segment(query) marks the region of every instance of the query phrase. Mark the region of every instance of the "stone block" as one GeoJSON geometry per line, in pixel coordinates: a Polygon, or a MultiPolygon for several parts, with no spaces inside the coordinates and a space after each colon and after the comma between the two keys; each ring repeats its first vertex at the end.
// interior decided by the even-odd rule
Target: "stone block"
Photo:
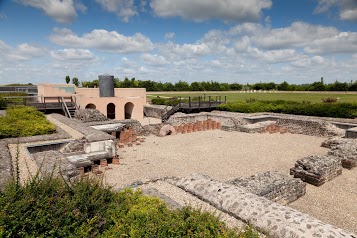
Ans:
{"type": "Polygon", "coordinates": [[[303,181],[311,184],[315,186],[320,186],[338,176],[342,174],[342,163],[340,159],[335,157],[329,156],[320,156],[314,155],[316,156],[309,156],[299,160],[295,162],[295,167],[290,169],[290,174],[295,176],[295,178],[299,178],[303,181]]]}
{"type": "Polygon", "coordinates": [[[268,171],[264,173],[259,173],[250,177],[242,177],[229,181],[228,183],[244,187],[250,192],[259,196],[261,196],[278,203],[284,205],[288,204],[296,200],[301,196],[305,195],[306,191],[306,184],[301,180],[297,178],[293,178],[288,175],[280,174],[282,173],[268,171]]]}

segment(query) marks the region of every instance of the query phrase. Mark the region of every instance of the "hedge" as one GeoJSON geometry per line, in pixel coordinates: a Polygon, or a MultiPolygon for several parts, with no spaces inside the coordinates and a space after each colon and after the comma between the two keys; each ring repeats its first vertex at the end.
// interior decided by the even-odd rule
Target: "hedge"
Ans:
{"type": "Polygon", "coordinates": [[[246,113],[269,112],[290,114],[299,115],[314,116],[323,117],[346,118],[355,118],[357,115],[357,103],[313,103],[307,102],[285,101],[281,100],[271,101],[259,101],[251,100],[245,102],[241,101],[233,102],[226,103],[219,106],[219,110],[226,111],[246,113]]]}
{"type": "Polygon", "coordinates": [[[17,106],[6,109],[6,116],[0,117],[0,139],[7,138],[13,138],[29,136],[48,134],[54,133],[56,130],[56,126],[48,121],[43,113],[39,112],[35,107],[17,106]]]}

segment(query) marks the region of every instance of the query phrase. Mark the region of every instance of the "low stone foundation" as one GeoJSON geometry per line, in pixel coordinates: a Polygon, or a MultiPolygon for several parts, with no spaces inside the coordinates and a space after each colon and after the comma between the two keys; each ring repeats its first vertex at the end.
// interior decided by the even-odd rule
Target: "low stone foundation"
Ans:
{"type": "Polygon", "coordinates": [[[357,141],[354,139],[333,138],[322,142],[322,146],[332,149],[327,153],[331,156],[337,157],[337,158],[341,159],[342,165],[343,168],[350,169],[357,167],[357,141]]]}
{"type": "Polygon", "coordinates": [[[198,174],[194,174],[178,180],[168,179],[167,181],[173,184],[209,203],[218,209],[231,215],[238,219],[243,221],[251,225],[256,229],[273,238],[289,237],[302,238],[313,237],[356,238],[357,236],[335,227],[294,209],[273,202],[267,199],[248,192],[246,189],[239,186],[231,185],[214,180],[207,176],[198,174]]]}
{"type": "Polygon", "coordinates": [[[290,169],[290,174],[295,176],[295,178],[299,178],[303,181],[311,184],[315,186],[320,186],[338,176],[342,174],[342,167],[341,160],[335,157],[329,156],[319,156],[315,155],[313,156],[309,156],[299,160],[295,162],[295,167],[290,169]]]}
{"type": "Polygon", "coordinates": [[[267,171],[269,172],[261,173],[246,178],[242,177],[229,181],[228,183],[246,188],[250,192],[259,196],[264,197],[272,201],[279,203],[283,205],[293,202],[306,193],[306,184],[302,180],[290,177],[291,176],[281,174],[277,172],[267,171]]]}
{"type": "Polygon", "coordinates": [[[341,130],[331,123],[320,120],[307,119],[291,118],[279,118],[276,124],[276,126],[278,126],[287,130],[291,133],[302,134],[313,136],[322,137],[339,136],[343,136],[345,132],[342,128],[341,130]]]}

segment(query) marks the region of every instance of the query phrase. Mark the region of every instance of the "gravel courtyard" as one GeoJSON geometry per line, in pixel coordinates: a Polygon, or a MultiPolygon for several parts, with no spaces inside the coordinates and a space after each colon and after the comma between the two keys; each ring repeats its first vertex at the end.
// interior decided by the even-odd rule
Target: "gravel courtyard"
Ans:
{"type": "MultiPolygon", "coordinates": [[[[208,175],[219,180],[224,181],[241,176],[249,176],[259,172],[273,170],[288,174],[290,169],[294,164],[296,160],[309,155],[325,155],[329,149],[319,147],[324,138],[293,134],[253,134],[215,130],[163,137],[149,136],[142,145],[120,149],[121,165],[117,166],[110,166],[114,169],[106,171],[105,182],[119,188],[137,181],[167,176],[173,176],[182,177],[196,172],[208,175]]],[[[357,232],[357,208],[356,204],[357,192],[357,174],[355,170],[348,171],[344,169],[343,175],[330,182],[318,188],[307,184],[307,195],[289,205],[298,210],[308,213],[323,221],[353,232],[357,232]]]]}

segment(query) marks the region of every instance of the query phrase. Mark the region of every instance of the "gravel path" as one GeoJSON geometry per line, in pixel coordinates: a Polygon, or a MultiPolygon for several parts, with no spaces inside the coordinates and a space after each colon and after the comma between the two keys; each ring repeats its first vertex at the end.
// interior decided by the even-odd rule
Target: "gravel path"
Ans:
{"type": "MultiPolygon", "coordinates": [[[[241,176],[249,176],[259,172],[271,171],[275,170],[289,175],[289,169],[294,166],[296,160],[309,155],[327,155],[328,149],[319,147],[324,138],[293,134],[254,134],[216,130],[164,137],[149,136],[142,145],[120,149],[121,165],[113,166],[113,170],[106,171],[105,179],[107,183],[119,188],[130,184],[138,180],[143,181],[160,177],[171,176],[183,177],[195,172],[205,174],[222,181],[229,180],[241,176]]],[[[323,221],[352,232],[357,232],[357,208],[356,204],[357,192],[357,174],[355,170],[348,171],[344,169],[343,174],[334,180],[320,187],[308,186],[306,195],[289,206],[310,214],[323,221]]]]}

